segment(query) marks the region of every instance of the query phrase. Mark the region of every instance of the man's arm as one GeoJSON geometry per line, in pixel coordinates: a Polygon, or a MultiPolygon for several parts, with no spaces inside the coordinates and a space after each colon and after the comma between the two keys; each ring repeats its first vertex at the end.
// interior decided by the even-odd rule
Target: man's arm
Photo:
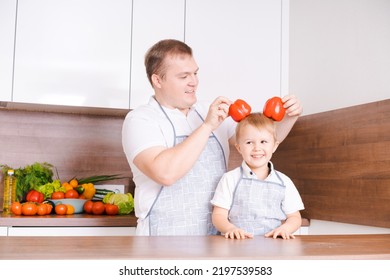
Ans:
{"type": "Polygon", "coordinates": [[[298,99],[293,95],[287,95],[282,98],[282,100],[286,109],[286,114],[282,121],[278,122],[275,122],[276,128],[277,139],[280,143],[281,142],[285,139],[291,130],[298,118],[302,113],[303,109],[298,99]]]}
{"type": "Polygon", "coordinates": [[[195,130],[193,132],[189,137],[179,144],[171,148],[167,148],[161,146],[149,148],[139,153],[134,159],[134,163],[140,171],[153,180],[158,183],[165,186],[171,185],[186,174],[193,166],[199,157],[206,145],[210,135],[223,121],[228,115],[228,109],[231,101],[219,96],[210,106],[208,114],[203,124],[195,130]]]}

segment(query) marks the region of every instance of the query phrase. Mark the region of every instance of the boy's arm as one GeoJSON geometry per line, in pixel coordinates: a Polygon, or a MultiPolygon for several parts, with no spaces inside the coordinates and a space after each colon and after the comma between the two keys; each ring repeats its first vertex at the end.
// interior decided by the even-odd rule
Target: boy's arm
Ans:
{"type": "Polygon", "coordinates": [[[301,217],[299,210],[295,212],[287,215],[287,219],[286,220],[282,225],[275,229],[265,234],[266,237],[271,237],[276,238],[279,236],[285,239],[296,238],[293,234],[296,230],[300,228],[302,220],[301,217]]]}
{"type": "Polygon", "coordinates": [[[241,229],[236,227],[236,226],[229,222],[228,217],[228,210],[217,206],[214,206],[212,214],[212,221],[214,225],[217,229],[219,231],[226,237],[224,238],[228,238],[235,239],[233,238],[240,239],[251,238],[254,236],[251,234],[247,233],[241,229]]]}
{"type": "Polygon", "coordinates": [[[284,101],[284,106],[286,110],[286,114],[282,121],[278,122],[275,122],[276,131],[277,137],[278,142],[282,142],[286,137],[289,133],[300,115],[302,114],[303,110],[303,109],[298,99],[293,95],[287,95],[282,98],[283,103],[284,101]]]}

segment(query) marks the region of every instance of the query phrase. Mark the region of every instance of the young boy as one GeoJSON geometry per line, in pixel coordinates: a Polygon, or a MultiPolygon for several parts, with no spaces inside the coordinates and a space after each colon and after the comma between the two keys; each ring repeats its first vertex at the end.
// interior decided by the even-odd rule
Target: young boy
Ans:
{"type": "Polygon", "coordinates": [[[255,235],[262,235],[275,238],[279,236],[285,239],[295,238],[293,234],[301,225],[301,216],[299,211],[304,208],[301,198],[292,181],[285,175],[275,170],[270,160],[278,145],[273,121],[260,113],[252,113],[238,123],[236,130],[236,148],[243,158],[242,166],[224,174],[218,185],[214,196],[211,202],[213,206],[212,221],[215,226],[226,238],[237,239],[251,238],[255,235]]]}

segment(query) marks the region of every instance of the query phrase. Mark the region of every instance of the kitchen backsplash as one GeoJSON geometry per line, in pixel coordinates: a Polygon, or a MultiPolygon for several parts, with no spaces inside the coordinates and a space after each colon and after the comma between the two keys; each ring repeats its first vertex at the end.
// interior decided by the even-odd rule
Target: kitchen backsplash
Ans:
{"type": "MultiPolygon", "coordinates": [[[[62,181],[77,177],[85,177],[94,175],[121,174],[130,178],[107,182],[111,184],[118,184],[125,185],[126,192],[134,193],[134,185],[131,171],[122,148],[121,139],[121,132],[124,115],[114,116],[108,115],[78,114],[20,110],[0,109],[0,164],[5,164],[15,168],[23,167],[36,162],[47,162],[55,166],[56,172],[62,181]]],[[[0,193],[3,194],[3,184],[0,183],[0,193]]],[[[0,200],[2,206],[2,194],[0,200]]]]}

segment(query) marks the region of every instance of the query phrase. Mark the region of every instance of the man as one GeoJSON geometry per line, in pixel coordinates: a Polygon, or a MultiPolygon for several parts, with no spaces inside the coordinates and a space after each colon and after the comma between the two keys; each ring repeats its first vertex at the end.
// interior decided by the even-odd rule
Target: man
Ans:
{"type": "MultiPolygon", "coordinates": [[[[197,103],[196,91],[198,84],[198,66],[192,54],[192,49],[183,42],[175,40],[162,40],[150,48],[145,57],[146,73],[155,93],[148,103],[130,112],[124,122],[122,134],[123,147],[133,173],[133,179],[136,185],[135,194],[135,213],[138,218],[137,235],[207,235],[217,233],[211,222],[211,200],[218,182],[226,170],[229,153],[229,140],[234,135],[235,123],[227,116],[231,100],[221,96],[215,99],[209,107],[197,103]]],[[[278,126],[278,139],[283,140],[303,110],[294,96],[286,96],[283,101],[287,111],[286,117],[278,126]]]]}

